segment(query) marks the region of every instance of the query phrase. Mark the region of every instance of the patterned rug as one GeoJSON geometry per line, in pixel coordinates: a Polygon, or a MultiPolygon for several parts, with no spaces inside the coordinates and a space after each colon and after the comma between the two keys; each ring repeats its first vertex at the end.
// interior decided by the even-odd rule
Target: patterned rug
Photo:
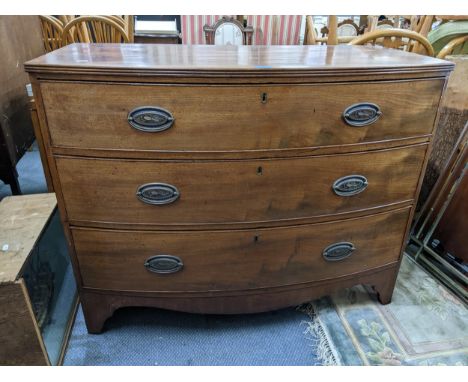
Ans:
{"type": "Polygon", "coordinates": [[[370,289],[360,286],[348,289],[329,297],[322,298],[299,308],[313,319],[307,323],[307,332],[315,342],[319,337],[318,350],[319,358],[325,365],[468,365],[468,309],[462,302],[409,257],[405,254],[400,270],[391,304],[384,306],[379,304],[374,293],[370,289]]]}

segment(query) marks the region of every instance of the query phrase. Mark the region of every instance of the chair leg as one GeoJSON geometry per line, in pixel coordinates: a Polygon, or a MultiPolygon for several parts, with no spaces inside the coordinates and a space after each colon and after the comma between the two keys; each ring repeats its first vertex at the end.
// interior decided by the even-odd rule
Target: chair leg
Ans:
{"type": "Polygon", "coordinates": [[[12,194],[15,195],[19,195],[21,194],[21,190],[20,185],[18,179],[18,174],[15,167],[10,165],[6,168],[5,172],[2,171],[1,178],[4,182],[4,183],[9,185],[11,189],[12,194]]]}
{"type": "Polygon", "coordinates": [[[17,175],[18,174],[16,174],[12,176],[12,177],[9,184],[13,195],[21,195],[21,190],[17,175]]]}

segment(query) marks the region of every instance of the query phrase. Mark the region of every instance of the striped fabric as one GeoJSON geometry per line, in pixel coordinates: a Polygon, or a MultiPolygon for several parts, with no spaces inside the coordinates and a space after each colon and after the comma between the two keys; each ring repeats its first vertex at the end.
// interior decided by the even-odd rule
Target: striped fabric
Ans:
{"type": "Polygon", "coordinates": [[[253,45],[295,45],[299,44],[301,21],[302,16],[298,15],[289,15],[285,16],[271,15],[258,15],[254,16],[247,16],[247,25],[254,27],[253,45]]]}
{"type": "MultiPolygon", "coordinates": [[[[254,27],[253,42],[254,45],[295,45],[299,44],[301,21],[302,16],[298,15],[279,16],[267,15],[253,15],[247,16],[247,25],[254,27]]],[[[215,24],[223,15],[181,15],[181,22],[182,44],[206,44],[203,28],[206,24],[211,25],[215,24]]]]}
{"type": "Polygon", "coordinates": [[[181,15],[181,24],[182,44],[206,44],[203,28],[204,25],[212,25],[216,23],[216,21],[220,19],[223,15],[181,15]]]}

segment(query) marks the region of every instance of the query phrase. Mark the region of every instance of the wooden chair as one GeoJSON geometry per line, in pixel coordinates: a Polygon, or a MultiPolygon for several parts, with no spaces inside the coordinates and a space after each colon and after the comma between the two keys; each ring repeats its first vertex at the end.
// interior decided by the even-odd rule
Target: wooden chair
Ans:
{"type": "Polygon", "coordinates": [[[384,20],[378,21],[376,27],[377,30],[387,29],[391,29],[395,28],[393,20],[385,19],[384,20]]]}
{"type": "MultiPolygon", "coordinates": [[[[346,42],[348,42],[359,34],[359,28],[357,24],[355,24],[353,20],[347,19],[337,24],[336,32],[338,40],[338,43],[345,41],[346,42]],[[348,41],[345,39],[349,39],[348,41]]],[[[329,30],[328,26],[323,26],[320,31],[322,35],[322,39],[328,41],[329,30]]],[[[322,43],[323,44],[327,43],[324,40],[322,43]]]]}
{"type": "Polygon", "coordinates": [[[114,21],[123,27],[127,35],[129,42],[132,43],[134,42],[134,16],[126,15],[106,15],[108,16],[104,16],[114,21]]]}
{"type": "Polygon", "coordinates": [[[304,38],[303,45],[316,45],[317,43],[317,32],[313,24],[313,19],[311,15],[307,15],[309,16],[306,16],[306,22],[304,38]]]}
{"type": "Polygon", "coordinates": [[[114,21],[124,28],[125,31],[127,35],[129,42],[132,43],[134,42],[134,27],[135,25],[134,20],[134,16],[128,15],[105,15],[107,16],[102,16],[114,21]]]}
{"type": "Polygon", "coordinates": [[[102,17],[110,18],[109,19],[114,21],[124,28],[126,27],[125,22],[125,21],[121,16],[115,15],[107,15],[102,17]]]}
{"type": "Polygon", "coordinates": [[[123,16],[122,16],[125,23],[125,30],[127,34],[129,42],[132,43],[134,42],[135,26],[135,16],[131,15],[125,15],[123,16]]]}
{"type": "Polygon", "coordinates": [[[62,22],[58,19],[52,16],[39,16],[42,30],[42,37],[44,45],[46,52],[50,52],[57,49],[61,47],[62,36],[63,32],[63,26],[62,22]]]}
{"type": "Polygon", "coordinates": [[[350,45],[364,45],[369,44],[376,45],[381,45],[388,48],[399,49],[410,52],[424,54],[428,56],[434,56],[434,51],[431,45],[427,39],[416,32],[400,29],[387,29],[385,30],[377,30],[365,34],[356,38],[350,42],[350,45]]]}
{"type": "Polygon", "coordinates": [[[104,16],[82,16],[75,18],[65,25],[62,36],[62,45],[66,45],[75,42],[112,43],[128,43],[129,39],[124,27],[122,27],[121,23],[104,16]]]}
{"type": "Polygon", "coordinates": [[[202,28],[205,34],[206,44],[211,45],[252,45],[253,28],[248,26],[245,27],[240,21],[232,17],[224,16],[216,22],[213,26],[206,25],[202,28]]]}
{"type": "Polygon", "coordinates": [[[60,21],[61,21],[63,25],[65,25],[76,17],[78,16],[72,15],[61,15],[57,16],[60,21]]]}
{"type": "Polygon", "coordinates": [[[366,33],[372,32],[377,29],[376,28],[378,23],[378,17],[376,16],[368,15],[367,18],[367,23],[365,24],[363,33],[365,34],[366,33]]]}
{"type": "Polygon", "coordinates": [[[336,15],[330,15],[328,18],[328,26],[329,30],[328,35],[326,41],[327,45],[336,45],[339,43],[338,36],[337,32],[338,20],[336,15]]]}
{"type": "Polygon", "coordinates": [[[353,36],[357,36],[359,31],[359,27],[354,21],[350,19],[346,19],[337,24],[337,33],[338,37],[353,36]]]}
{"type": "Polygon", "coordinates": [[[432,25],[435,19],[435,15],[427,15],[423,16],[411,16],[410,23],[410,30],[418,33],[424,37],[427,37],[428,34],[431,30],[432,25]]]}
{"type": "Polygon", "coordinates": [[[388,18],[379,21],[378,16],[372,15],[367,15],[367,21],[360,30],[362,34],[371,32],[375,30],[386,29],[392,29],[400,27],[400,15],[387,16],[388,18]]]}
{"type": "Polygon", "coordinates": [[[313,19],[310,15],[306,17],[306,27],[304,40],[303,45],[315,45],[320,43],[324,43],[328,45],[336,45],[340,43],[347,43],[353,40],[356,36],[338,36],[338,29],[337,16],[333,15],[328,17],[328,36],[318,37],[313,24],[313,19]]]}
{"type": "Polygon", "coordinates": [[[451,40],[448,44],[446,44],[442,50],[441,50],[437,56],[437,58],[438,58],[442,59],[453,52],[455,48],[460,47],[462,47],[468,40],[468,35],[464,35],[451,40]]]}

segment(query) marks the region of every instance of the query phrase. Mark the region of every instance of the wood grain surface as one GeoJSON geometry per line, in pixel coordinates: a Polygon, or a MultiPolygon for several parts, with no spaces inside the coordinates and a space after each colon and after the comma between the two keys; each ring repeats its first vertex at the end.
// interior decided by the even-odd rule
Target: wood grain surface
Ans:
{"type": "Polygon", "coordinates": [[[296,72],[303,76],[318,74],[325,72],[342,71],[349,75],[358,73],[365,74],[380,72],[412,72],[415,76],[424,71],[449,70],[454,66],[446,61],[415,54],[410,54],[394,49],[384,49],[377,47],[339,45],[335,46],[320,45],[310,46],[232,46],[200,45],[159,44],[72,44],[26,63],[27,72],[35,72],[113,74],[125,75],[138,72],[139,76],[177,73],[182,74],[199,73],[212,76],[218,74],[224,77],[228,75],[244,77],[251,75],[258,77],[270,77],[287,72],[296,72]]]}
{"type": "Polygon", "coordinates": [[[372,286],[377,293],[377,297],[382,304],[386,304],[390,302],[398,270],[398,262],[391,265],[357,273],[340,278],[296,286],[289,288],[284,287],[252,290],[243,292],[236,291],[230,294],[222,293],[188,293],[180,295],[175,293],[157,294],[149,292],[129,293],[98,290],[87,288],[82,289],[80,296],[87,327],[89,333],[101,333],[106,320],[119,308],[133,306],[155,307],[193,313],[212,314],[239,314],[264,312],[289,307],[294,307],[345,288],[360,284],[372,286]]]}
{"type": "Polygon", "coordinates": [[[57,157],[56,161],[68,216],[72,224],[80,224],[80,221],[143,224],[152,224],[160,226],[235,223],[241,224],[255,222],[281,221],[286,224],[288,219],[296,219],[329,215],[414,200],[419,172],[427,149],[426,144],[403,148],[349,154],[292,159],[237,161],[207,161],[191,162],[88,159],[57,157]],[[175,202],[165,205],[148,205],[138,199],[135,194],[139,186],[154,182],[174,185],[181,195],[175,202]],[[366,176],[369,186],[359,194],[347,197],[336,195],[332,189],[333,182],[342,177],[356,174],[366,176]]]}
{"type": "Polygon", "coordinates": [[[21,279],[17,282],[0,286],[0,365],[5,366],[40,366],[49,364],[48,357],[40,334],[23,280],[21,279]]]}
{"type": "Polygon", "coordinates": [[[51,193],[49,194],[42,194],[22,196],[13,196],[4,198],[0,204],[0,284],[12,282],[18,279],[22,268],[31,251],[39,238],[57,204],[55,195],[51,193]]]}
{"type": "Polygon", "coordinates": [[[422,80],[414,82],[369,83],[330,85],[263,86],[163,86],[59,83],[47,82],[40,84],[53,146],[57,147],[122,151],[153,152],[156,158],[159,152],[185,156],[202,152],[213,157],[219,152],[227,151],[234,152],[256,151],[258,156],[271,156],[269,150],[286,151],[292,149],[359,144],[431,135],[444,80],[422,80]],[[142,132],[130,126],[127,119],[130,111],[143,106],[154,106],[170,111],[175,119],[174,125],[167,130],[155,133],[142,132]],[[361,127],[354,127],[344,123],[343,113],[349,106],[362,102],[370,102],[378,105],[383,114],[375,123],[361,127]],[[266,104],[261,102],[263,92],[267,98],[266,104]]]}
{"type": "Polygon", "coordinates": [[[85,287],[126,291],[177,291],[181,292],[226,290],[233,291],[312,282],[351,274],[397,262],[400,256],[399,246],[394,244],[402,241],[409,212],[409,207],[388,213],[378,214],[362,218],[310,225],[253,230],[178,232],[97,230],[73,227],[72,232],[85,287]],[[185,267],[178,273],[162,275],[149,272],[143,265],[149,257],[162,254],[177,256],[183,261],[185,267]],[[356,248],[349,258],[339,261],[330,262],[323,259],[322,252],[326,247],[337,242],[352,242],[356,248]],[[385,227],[385,235],[381,235],[381,227],[385,227]]]}

